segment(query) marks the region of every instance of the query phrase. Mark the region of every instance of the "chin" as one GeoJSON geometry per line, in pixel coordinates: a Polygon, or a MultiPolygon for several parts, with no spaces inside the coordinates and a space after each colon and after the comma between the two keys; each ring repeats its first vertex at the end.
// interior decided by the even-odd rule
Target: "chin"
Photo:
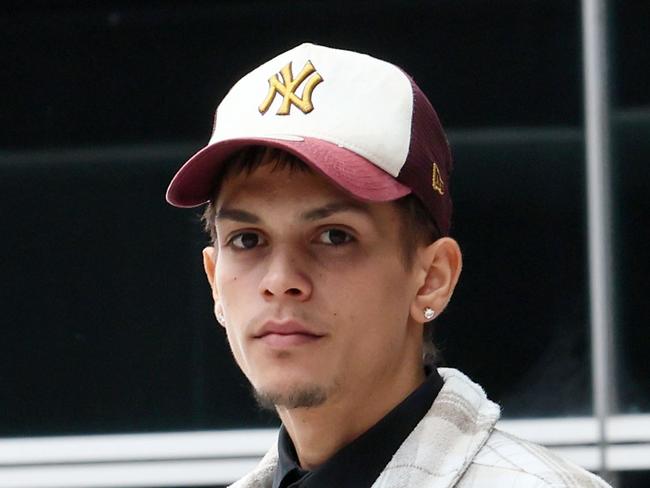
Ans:
{"type": "Polygon", "coordinates": [[[311,388],[297,389],[287,392],[279,392],[273,391],[255,390],[255,397],[259,406],[265,409],[275,410],[278,407],[287,409],[308,408],[312,408],[317,407],[325,403],[327,399],[327,394],[323,389],[316,387],[311,388]]]}
{"type": "Polygon", "coordinates": [[[312,408],[317,407],[325,403],[329,396],[329,390],[320,385],[314,384],[301,384],[287,385],[286,383],[277,387],[253,387],[254,396],[259,406],[264,409],[274,410],[279,407],[287,409],[306,408],[312,408]]]}

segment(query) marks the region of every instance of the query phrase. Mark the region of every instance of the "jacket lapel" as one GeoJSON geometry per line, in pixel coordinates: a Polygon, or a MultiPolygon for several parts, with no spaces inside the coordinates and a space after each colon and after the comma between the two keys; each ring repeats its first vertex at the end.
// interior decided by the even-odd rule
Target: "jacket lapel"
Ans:
{"type": "Polygon", "coordinates": [[[227,488],[271,488],[273,480],[274,473],[278,460],[277,444],[270,449],[255,468],[255,469],[233,484],[227,488]]]}
{"type": "Polygon", "coordinates": [[[445,383],[429,411],[400,447],[375,483],[372,488],[410,488],[415,486],[425,488],[449,488],[456,484],[470,464],[478,451],[487,440],[500,414],[499,406],[488,400],[482,388],[457,370],[441,367],[439,371],[445,383]]]}

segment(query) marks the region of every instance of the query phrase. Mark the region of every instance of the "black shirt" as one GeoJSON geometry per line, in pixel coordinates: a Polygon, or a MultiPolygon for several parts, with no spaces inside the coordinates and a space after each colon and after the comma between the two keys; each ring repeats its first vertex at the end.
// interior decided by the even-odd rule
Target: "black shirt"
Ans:
{"type": "Polygon", "coordinates": [[[435,398],[442,387],[443,382],[436,369],[431,369],[425,382],[420,386],[369,430],[341,449],[323,464],[311,471],[301,469],[293,443],[283,425],[280,430],[278,442],[278,451],[279,457],[273,481],[272,488],[359,488],[370,487],[379,476],[397,450],[430,408],[435,398]]]}

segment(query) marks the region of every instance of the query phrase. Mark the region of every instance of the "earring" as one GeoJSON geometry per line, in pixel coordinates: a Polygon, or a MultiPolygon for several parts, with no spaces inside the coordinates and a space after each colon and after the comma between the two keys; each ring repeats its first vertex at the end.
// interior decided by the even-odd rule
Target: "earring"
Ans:
{"type": "Polygon", "coordinates": [[[433,319],[436,313],[433,309],[429,307],[425,307],[424,312],[424,316],[427,321],[429,321],[433,319]]]}
{"type": "Polygon", "coordinates": [[[216,318],[218,322],[222,325],[225,325],[225,318],[222,312],[217,312],[216,314],[216,318]]]}

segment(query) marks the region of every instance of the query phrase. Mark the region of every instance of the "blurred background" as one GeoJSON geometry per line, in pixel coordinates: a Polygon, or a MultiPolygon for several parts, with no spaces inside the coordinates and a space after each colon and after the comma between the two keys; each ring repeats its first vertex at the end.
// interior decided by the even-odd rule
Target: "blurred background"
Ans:
{"type": "Polygon", "coordinates": [[[436,339],[447,365],[464,370],[502,405],[505,422],[514,431],[548,445],[594,471],[604,470],[619,488],[650,487],[650,303],[646,278],[650,273],[650,53],[649,0],[610,1],[606,10],[607,132],[611,142],[605,176],[611,195],[602,219],[611,242],[607,254],[612,298],[608,326],[607,411],[594,409],[592,348],[594,315],[590,299],[589,210],[585,128],[585,67],[582,2],[565,0],[287,1],[8,2],[1,7],[0,176],[2,207],[0,250],[0,486],[223,486],[247,470],[273,441],[278,420],[257,410],[212,313],[210,293],[202,271],[200,251],[207,242],[196,211],[172,208],[163,201],[166,186],[178,167],[209,139],[215,107],[235,80],[274,55],[305,41],[365,52],[404,67],[430,98],[447,130],[455,157],[453,233],[464,251],[465,269],[451,307],[436,322],[436,339]]]}

